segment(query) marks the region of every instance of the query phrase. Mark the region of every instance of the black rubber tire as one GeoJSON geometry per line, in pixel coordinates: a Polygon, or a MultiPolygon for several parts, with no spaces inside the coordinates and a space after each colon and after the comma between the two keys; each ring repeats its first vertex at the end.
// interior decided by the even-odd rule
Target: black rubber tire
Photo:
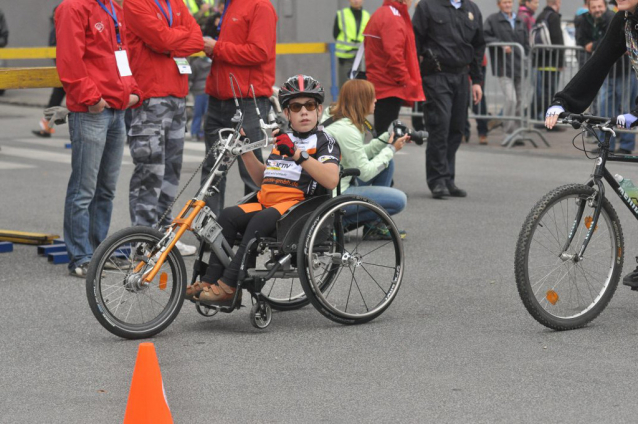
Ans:
{"type": "MultiPolygon", "coordinates": [[[[604,224],[614,230],[608,232],[613,240],[614,256],[608,283],[600,290],[604,290],[590,308],[580,315],[566,318],[557,316],[550,313],[540,304],[534,293],[529,275],[529,253],[533,238],[540,222],[547,212],[562,200],[576,196],[586,200],[595,192],[593,188],[580,184],[571,184],[556,188],[543,197],[534,207],[528,215],[519,235],[515,256],[515,272],[516,282],[519,294],[527,311],[540,323],[549,328],[560,331],[581,328],[596,318],[605,308],[611,299],[617,287],[622,270],[624,249],[624,241],[622,229],[616,212],[610,203],[605,197],[597,228],[604,224]]],[[[584,260],[587,259],[588,251],[592,248],[591,244],[585,252],[584,260]]],[[[565,232],[565,240],[557,240],[557,244],[566,242],[567,238],[565,232]]],[[[572,246],[577,242],[575,237],[572,246]]]]}
{"type": "Polygon", "coordinates": [[[113,334],[126,339],[141,339],[151,337],[159,333],[169,326],[179,313],[183,304],[186,287],[186,268],[181,255],[176,248],[172,249],[166,259],[164,266],[169,265],[172,275],[172,288],[166,306],[152,319],[141,324],[135,324],[124,321],[113,314],[106,303],[102,293],[102,278],[110,272],[103,267],[107,261],[119,247],[136,240],[140,242],[158,243],[164,235],[149,227],[131,227],[120,231],[107,238],[98,248],[95,252],[87,273],[86,288],[87,299],[94,315],[103,327],[113,334]]]}
{"type": "MultiPolygon", "coordinates": [[[[395,299],[399,289],[404,271],[404,258],[403,247],[399,231],[390,216],[383,208],[368,198],[357,196],[343,195],[332,199],[321,206],[310,216],[302,231],[299,244],[297,261],[299,269],[300,280],[307,297],[316,309],[326,317],[335,322],[348,325],[361,324],[371,321],[383,313],[395,299]],[[335,215],[332,211],[350,204],[357,204],[369,206],[377,211],[379,217],[393,233],[393,241],[395,249],[395,258],[398,263],[395,274],[395,278],[382,305],[377,308],[371,313],[356,317],[346,313],[336,310],[325,303],[317,294],[309,270],[309,249],[313,235],[319,227],[327,214],[335,215]]],[[[335,216],[335,234],[339,235],[341,246],[345,246],[343,229],[335,216]]],[[[333,275],[330,283],[339,276],[340,264],[332,269],[333,275]]],[[[324,284],[318,290],[322,292],[332,284],[324,284]]],[[[329,217],[325,219],[333,219],[329,217]]]]}

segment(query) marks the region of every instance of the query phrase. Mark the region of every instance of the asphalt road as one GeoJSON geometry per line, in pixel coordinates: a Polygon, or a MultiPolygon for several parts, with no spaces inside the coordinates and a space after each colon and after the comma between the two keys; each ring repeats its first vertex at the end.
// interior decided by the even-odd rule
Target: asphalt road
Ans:
{"type": "MultiPolygon", "coordinates": [[[[493,145],[484,148],[472,143],[463,146],[458,156],[457,184],[469,192],[467,199],[432,200],[424,184],[424,148],[409,144],[397,157],[396,185],[409,195],[409,207],[395,219],[405,231],[406,273],[398,298],[384,314],[369,324],[351,327],[330,322],[310,306],[297,311],[274,314],[272,325],[262,332],[250,326],[247,309],[210,319],[202,317],[187,303],[174,323],[154,339],[167,396],[175,422],[265,422],[280,423],[319,422],[510,423],[633,422],[638,413],[633,386],[638,376],[634,352],[638,336],[638,295],[621,286],[605,312],[585,329],[559,333],[544,328],[528,315],[518,296],[513,273],[514,248],[520,227],[532,206],[544,193],[561,184],[586,181],[593,166],[584,156],[557,154],[572,149],[509,150],[493,145]]],[[[36,255],[35,247],[18,245],[13,253],[0,254],[0,423],[122,423],[139,342],[121,340],[102,329],[89,310],[83,280],[68,276],[65,265],[52,265],[36,255]]],[[[37,139],[29,133],[37,124],[39,110],[0,104],[0,228],[62,234],[63,201],[70,170],[70,151],[63,148],[68,136],[65,126],[50,140],[37,139]]],[[[111,230],[128,226],[127,189],[132,167],[122,166],[111,230]]],[[[636,228],[629,213],[615,200],[627,241],[624,273],[634,266],[636,228]]],[[[197,166],[198,146],[189,143],[183,181],[197,166]]],[[[240,196],[237,172],[232,170],[229,203],[240,196]]],[[[638,180],[637,169],[624,165],[612,167],[613,171],[638,180]]],[[[568,146],[570,138],[565,132],[557,142],[568,146]]]]}

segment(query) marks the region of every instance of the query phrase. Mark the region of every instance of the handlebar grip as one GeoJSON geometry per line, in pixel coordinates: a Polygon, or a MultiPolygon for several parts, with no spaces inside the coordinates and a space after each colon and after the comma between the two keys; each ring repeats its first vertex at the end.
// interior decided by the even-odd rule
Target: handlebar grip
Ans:
{"type": "Polygon", "coordinates": [[[348,168],[340,171],[340,178],[348,177],[353,176],[357,177],[360,176],[361,173],[359,169],[353,168],[348,168]]]}

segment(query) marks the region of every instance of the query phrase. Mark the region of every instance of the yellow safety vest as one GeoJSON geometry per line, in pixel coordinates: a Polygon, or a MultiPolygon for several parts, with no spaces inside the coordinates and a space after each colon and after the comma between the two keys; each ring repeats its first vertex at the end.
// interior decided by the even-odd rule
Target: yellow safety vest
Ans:
{"type": "MultiPolygon", "coordinates": [[[[194,15],[198,13],[200,8],[199,7],[196,1],[197,0],[184,0],[184,2],[188,8],[191,14],[194,15]]],[[[215,0],[202,0],[202,4],[210,4],[211,8],[212,9],[205,13],[205,16],[209,16],[213,7],[215,3],[215,0]]]]}
{"type": "Polygon", "coordinates": [[[366,11],[362,9],[362,21],[358,32],[357,34],[356,20],[352,11],[350,8],[345,8],[337,12],[338,25],[340,30],[340,34],[337,38],[336,47],[336,54],[337,58],[350,59],[354,58],[359,47],[364,40],[363,32],[370,18],[370,14],[366,11]]]}

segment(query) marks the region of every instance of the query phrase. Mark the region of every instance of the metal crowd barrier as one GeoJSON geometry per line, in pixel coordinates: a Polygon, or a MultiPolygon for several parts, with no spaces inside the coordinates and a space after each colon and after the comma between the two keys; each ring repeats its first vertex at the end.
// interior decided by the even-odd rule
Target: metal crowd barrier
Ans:
{"type": "MultiPolygon", "coordinates": [[[[502,146],[512,147],[515,143],[529,141],[534,147],[538,146],[531,135],[537,135],[547,147],[551,147],[542,130],[546,110],[549,106],[555,93],[562,90],[592,55],[579,46],[534,46],[526,56],[522,45],[515,43],[489,43],[486,50],[487,60],[483,84],[484,102],[471,108],[468,118],[479,120],[502,120],[506,134],[502,146]],[[512,53],[507,54],[501,53],[505,47],[511,47],[512,53]],[[520,56],[522,60],[509,60],[515,53],[520,56]],[[520,75],[520,84],[516,85],[516,75],[520,75]],[[516,94],[516,100],[521,99],[513,103],[512,91],[516,94]],[[515,78],[508,78],[509,74],[515,78]]],[[[598,94],[586,112],[595,115],[612,117],[632,110],[638,93],[638,81],[631,67],[630,59],[625,56],[614,65],[598,94]]],[[[417,104],[410,114],[414,117],[423,116],[421,109],[417,104]]],[[[633,130],[620,130],[616,132],[636,134],[633,130]]]]}

